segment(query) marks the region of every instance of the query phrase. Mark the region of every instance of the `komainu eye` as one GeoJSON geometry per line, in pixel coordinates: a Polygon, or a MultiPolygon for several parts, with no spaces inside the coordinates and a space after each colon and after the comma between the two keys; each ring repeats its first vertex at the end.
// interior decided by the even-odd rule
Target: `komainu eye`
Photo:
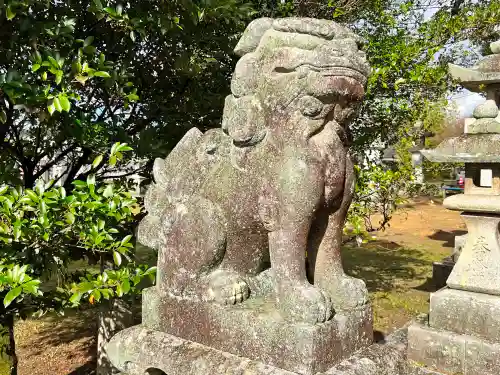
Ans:
{"type": "Polygon", "coordinates": [[[303,115],[310,117],[314,117],[319,116],[322,112],[324,107],[324,103],[318,99],[311,96],[305,96],[300,99],[300,109],[303,115]]]}

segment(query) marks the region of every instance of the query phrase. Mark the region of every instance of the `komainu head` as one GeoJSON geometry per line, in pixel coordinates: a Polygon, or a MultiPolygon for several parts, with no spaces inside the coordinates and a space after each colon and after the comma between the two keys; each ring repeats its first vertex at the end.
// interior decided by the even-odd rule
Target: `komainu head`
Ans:
{"type": "Polygon", "coordinates": [[[341,128],[345,128],[355,111],[364,94],[364,89],[370,69],[364,53],[358,49],[361,40],[348,29],[334,22],[325,20],[289,18],[279,19],[262,18],[252,22],[247,28],[235,49],[236,53],[241,56],[234,73],[231,85],[232,95],[227,96],[222,127],[231,137],[236,147],[245,147],[257,144],[270,132],[276,136],[285,132],[288,140],[304,141],[317,132],[329,121],[333,121],[341,128]]]}

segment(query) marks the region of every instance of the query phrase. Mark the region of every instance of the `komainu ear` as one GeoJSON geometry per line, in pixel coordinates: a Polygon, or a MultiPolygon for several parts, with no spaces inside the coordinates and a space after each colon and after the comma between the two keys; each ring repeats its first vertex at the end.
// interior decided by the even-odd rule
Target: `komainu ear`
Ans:
{"type": "Polygon", "coordinates": [[[232,96],[227,96],[224,112],[222,127],[225,132],[232,138],[235,145],[239,145],[243,146],[257,143],[262,139],[265,132],[265,128],[266,120],[264,112],[259,100],[254,95],[250,95],[239,98],[232,96]]]}
{"type": "Polygon", "coordinates": [[[238,56],[242,56],[248,53],[250,53],[256,50],[262,37],[267,30],[271,29],[273,24],[274,20],[270,18],[261,18],[253,21],[248,25],[234,51],[238,56]]]}

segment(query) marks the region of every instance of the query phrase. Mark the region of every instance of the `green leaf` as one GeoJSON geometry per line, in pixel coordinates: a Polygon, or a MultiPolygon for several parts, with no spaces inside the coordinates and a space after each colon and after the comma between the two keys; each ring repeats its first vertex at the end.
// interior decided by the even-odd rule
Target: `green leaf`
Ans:
{"type": "Polygon", "coordinates": [[[112,155],[114,155],[118,149],[121,144],[120,142],[116,142],[112,147],[110,153],[112,155]]]}
{"type": "Polygon", "coordinates": [[[52,100],[51,100],[48,105],[47,107],[50,114],[51,116],[54,113],[56,109],[54,104],[52,100]]]}
{"type": "Polygon", "coordinates": [[[113,257],[114,263],[118,266],[120,266],[122,261],[120,253],[116,252],[118,251],[113,251],[113,257]]]}
{"type": "Polygon", "coordinates": [[[130,290],[131,288],[130,283],[131,282],[127,279],[123,281],[121,285],[121,288],[123,292],[123,294],[127,294],[130,290]]]}
{"type": "Polygon", "coordinates": [[[94,74],[94,76],[100,77],[109,78],[111,77],[109,73],[104,71],[96,71],[94,74]]]}
{"type": "Polygon", "coordinates": [[[79,74],[75,76],[75,79],[80,83],[83,85],[85,85],[86,81],[90,78],[79,74]]]}
{"type": "Polygon", "coordinates": [[[105,226],[105,221],[101,219],[99,219],[98,222],[98,226],[99,230],[103,230],[105,226]]]}
{"type": "Polygon", "coordinates": [[[9,19],[9,21],[13,19],[16,15],[17,14],[13,11],[12,10],[10,6],[7,6],[6,13],[6,17],[8,21],[9,19]]]}
{"type": "Polygon", "coordinates": [[[127,143],[123,143],[123,144],[118,145],[116,149],[117,153],[118,151],[121,152],[131,151],[134,149],[127,145],[127,143]]]}
{"type": "Polygon", "coordinates": [[[69,212],[68,211],[65,215],[66,221],[69,225],[72,225],[75,221],[75,215],[73,213],[69,212]]]}
{"type": "Polygon", "coordinates": [[[39,198],[37,194],[33,191],[29,189],[26,189],[25,192],[30,199],[34,202],[38,202],[39,200],[39,198]]]}
{"type": "Polygon", "coordinates": [[[9,189],[9,186],[5,185],[6,186],[2,186],[0,189],[0,196],[4,195],[9,189]]]}
{"type": "Polygon", "coordinates": [[[98,155],[94,160],[92,164],[92,168],[94,168],[94,169],[98,167],[101,163],[103,159],[103,155],[98,155]]]}
{"type": "Polygon", "coordinates": [[[72,182],[73,185],[82,187],[83,186],[87,186],[87,185],[84,181],[78,180],[76,180],[72,182]]]}
{"type": "Polygon", "coordinates": [[[73,303],[71,304],[78,304],[82,297],[82,293],[75,293],[70,297],[69,302],[73,303]]]}
{"type": "Polygon", "coordinates": [[[59,99],[58,98],[54,98],[53,100],[53,104],[55,108],[58,112],[61,112],[62,111],[62,107],[59,99]]]}
{"type": "Polygon", "coordinates": [[[22,291],[22,286],[21,288],[20,286],[10,290],[6,295],[3,302],[4,303],[4,307],[6,308],[20,295],[22,291]]]}
{"type": "Polygon", "coordinates": [[[63,110],[67,112],[69,112],[71,107],[71,104],[68,98],[64,95],[60,95],[59,98],[60,103],[63,110]]]}
{"type": "Polygon", "coordinates": [[[109,165],[111,166],[115,166],[117,161],[117,159],[115,155],[112,155],[109,159],[109,165]]]}
{"type": "Polygon", "coordinates": [[[95,300],[99,302],[101,298],[101,292],[97,289],[96,289],[92,291],[91,296],[92,296],[96,299],[95,300]]]}
{"type": "Polygon", "coordinates": [[[103,196],[106,198],[108,198],[112,196],[113,194],[113,186],[112,184],[108,184],[105,189],[103,193],[103,196]]]}
{"type": "Polygon", "coordinates": [[[88,174],[87,181],[87,185],[95,185],[96,180],[95,175],[96,174],[90,174],[89,176],[88,174]]]}
{"type": "Polygon", "coordinates": [[[56,78],[55,80],[56,84],[60,85],[59,84],[61,83],[63,75],[63,71],[59,70],[57,70],[55,74],[56,78]]]}
{"type": "Polygon", "coordinates": [[[5,124],[7,120],[7,116],[4,110],[1,110],[0,113],[0,122],[4,124],[5,124]]]}
{"type": "Polygon", "coordinates": [[[93,2],[96,7],[99,11],[102,11],[103,7],[103,6],[100,0],[93,0],[93,2]]]}
{"type": "Polygon", "coordinates": [[[33,63],[32,70],[34,72],[35,72],[39,70],[41,66],[41,64],[35,63],[34,65],[33,63]]]}
{"type": "Polygon", "coordinates": [[[106,7],[105,9],[104,7],[104,11],[110,15],[113,16],[117,16],[117,14],[114,8],[110,7],[106,7]]]}
{"type": "Polygon", "coordinates": [[[51,66],[56,69],[60,69],[59,63],[57,61],[54,57],[50,56],[48,56],[48,60],[49,60],[51,66]]]}
{"type": "Polygon", "coordinates": [[[137,41],[136,40],[135,32],[133,31],[130,32],[130,37],[133,42],[137,41]]]}
{"type": "MultiPolygon", "coordinates": [[[[96,50],[96,47],[90,45],[85,47],[83,48],[85,49],[83,49],[86,54],[95,54],[96,50]]],[[[90,71],[90,67],[89,69],[86,70],[89,71],[90,71]]]]}
{"type": "Polygon", "coordinates": [[[22,285],[22,289],[26,292],[34,295],[38,294],[38,289],[40,282],[39,280],[32,280],[22,285]]]}
{"type": "Polygon", "coordinates": [[[121,244],[124,245],[128,243],[132,237],[132,235],[128,235],[122,239],[121,244]]]}
{"type": "Polygon", "coordinates": [[[84,41],[84,47],[90,46],[94,40],[94,37],[92,36],[87,37],[84,41]]]}

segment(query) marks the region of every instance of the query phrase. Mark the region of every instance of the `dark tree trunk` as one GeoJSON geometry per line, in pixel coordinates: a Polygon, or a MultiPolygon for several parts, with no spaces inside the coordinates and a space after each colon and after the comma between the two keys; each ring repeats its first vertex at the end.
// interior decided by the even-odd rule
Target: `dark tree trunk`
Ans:
{"type": "Polygon", "coordinates": [[[14,332],[14,320],[13,316],[9,315],[6,319],[5,323],[5,327],[8,332],[8,346],[5,351],[10,360],[10,375],[18,375],[17,367],[18,369],[18,360],[16,352],[16,348],[14,332]]]}

